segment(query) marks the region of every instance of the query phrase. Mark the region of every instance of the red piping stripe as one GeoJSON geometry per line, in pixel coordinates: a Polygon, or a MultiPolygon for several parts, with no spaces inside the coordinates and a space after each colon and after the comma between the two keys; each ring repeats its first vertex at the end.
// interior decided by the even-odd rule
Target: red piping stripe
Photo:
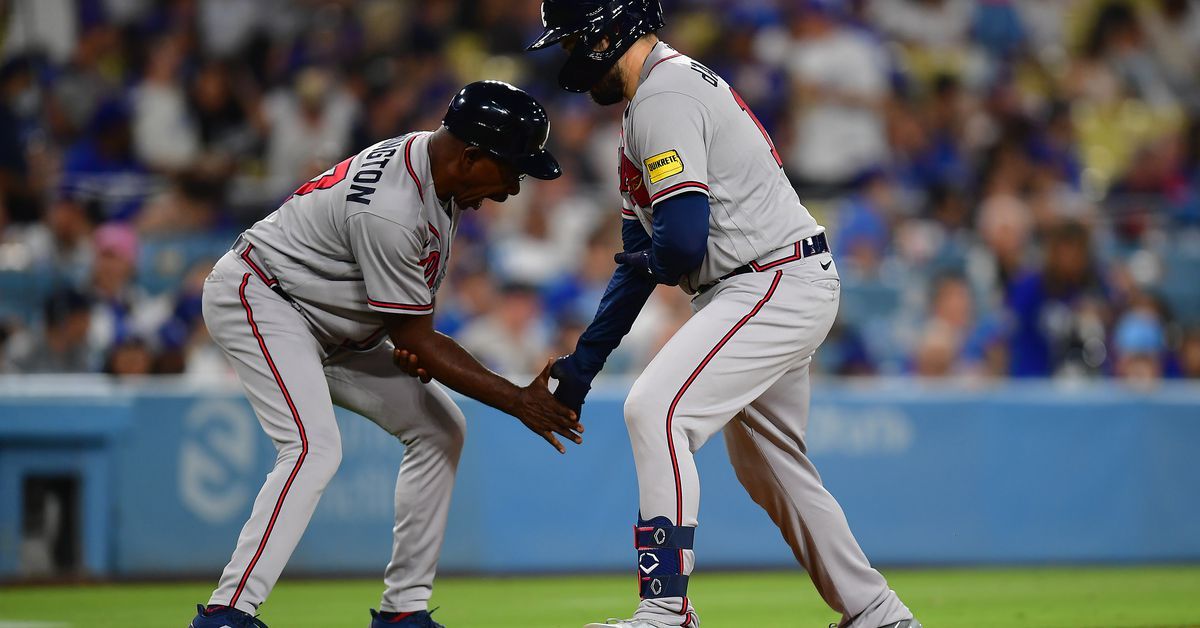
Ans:
{"type": "MultiPolygon", "coordinates": [[[[688,600],[687,595],[683,596],[681,608],[679,614],[686,616],[688,605],[688,600]]],[[[678,553],[678,563],[680,567],[680,574],[684,571],[685,566],[683,556],[683,550],[679,548],[678,553]]]]}
{"type": "Polygon", "coordinates": [[[368,298],[367,302],[370,306],[382,308],[409,311],[430,311],[434,308],[433,303],[424,305],[408,304],[404,304],[378,301],[368,298]]]}
{"type": "Polygon", "coordinates": [[[270,354],[254,319],[251,307],[246,297],[246,289],[251,273],[245,273],[239,289],[240,300],[246,312],[247,321],[263,355],[283,395],[299,433],[302,448],[292,471],[283,487],[261,541],[254,556],[248,565],[228,605],[235,606],[254,567],[263,553],[291,486],[301,468],[309,449],[305,430],[298,411],[282,378],[270,354]]]}
{"type": "MultiPolygon", "coordinates": [[[[677,512],[675,521],[676,525],[682,525],[682,506],[683,502],[681,480],[673,439],[672,426],[674,412],[683,395],[705,367],[717,353],[739,329],[745,325],[772,297],[782,277],[782,271],[776,271],[772,284],[763,298],[759,300],[752,310],[739,321],[717,344],[708,354],[683,385],[674,398],[668,412],[666,424],[667,439],[673,470],[676,490],[677,512]]],[[[688,606],[688,598],[684,596],[679,614],[686,615],[688,606]]],[[[684,568],[682,549],[680,549],[678,555],[680,570],[684,568]]]]}
{"type": "Polygon", "coordinates": [[[267,285],[271,287],[277,284],[278,280],[274,278],[269,278],[255,263],[249,256],[250,251],[253,249],[253,245],[247,244],[246,248],[241,254],[242,259],[246,262],[260,279],[267,285]]]}
{"type": "Polygon", "coordinates": [[[682,53],[677,53],[665,57],[654,63],[650,69],[647,73],[647,79],[650,74],[657,66],[663,62],[677,57],[682,56],[682,53]]]}
{"type": "Polygon", "coordinates": [[[427,222],[428,229],[431,231],[434,236],[440,240],[441,238],[440,232],[436,228],[432,223],[427,222]]]}
{"type": "Polygon", "coordinates": [[[655,194],[651,198],[651,204],[663,196],[685,188],[692,187],[702,189],[707,192],[709,191],[709,187],[705,183],[694,182],[685,182],[677,184],[662,190],[655,194]]]}
{"type": "Polygon", "coordinates": [[[416,174],[411,162],[411,146],[417,136],[415,135],[410,137],[405,146],[405,164],[408,172],[416,185],[419,196],[424,203],[423,188],[423,184],[422,183],[416,174]]]}
{"type": "Polygon", "coordinates": [[[676,490],[677,512],[675,521],[676,525],[682,525],[682,505],[683,501],[681,479],[673,439],[672,425],[674,413],[679,402],[686,391],[722,347],[731,339],[733,335],[761,310],[774,294],[782,276],[782,271],[776,271],[772,284],[762,299],[759,300],[752,310],[738,321],[710,351],[685,382],[675,396],[669,408],[666,423],[667,440],[673,469],[676,490]]]}
{"type": "Polygon", "coordinates": [[[622,215],[632,217],[636,217],[637,215],[636,213],[631,210],[630,210],[623,208],[621,210],[622,215]]]}
{"type": "Polygon", "coordinates": [[[786,263],[798,260],[803,257],[801,242],[797,241],[794,245],[795,251],[793,255],[768,263],[764,265],[760,265],[753,261],[748,263],[755,272],[762,272],[786,263]]]}

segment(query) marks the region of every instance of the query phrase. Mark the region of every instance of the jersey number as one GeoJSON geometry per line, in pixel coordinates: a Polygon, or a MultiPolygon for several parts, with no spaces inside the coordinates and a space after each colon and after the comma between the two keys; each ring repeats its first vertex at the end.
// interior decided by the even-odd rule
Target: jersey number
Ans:
{"type": "MultiPolygon", "coordinates": [[[[783,162],[776,148],[764,127],[739,94],[730,86],[730,90],[735,100],[741,109],[748,114],[762,134],[768,145],[774,159],[779,167],[783,168],[783,162]]],[[[690,66],[693,71],[697,72],[702,79],[713,87],[718,87],[718,80],[716,74],[711,70],[698,62],[692,61],[690,66]]]]}
{"type": "Polygon", "coordinates": [[[767,143],[770,148],[772,155],[779,167],[783,168],[783,162],[774,144],[766,130],[761,123],[742,98],[731,86],[730,90],[735,100],[742,110],[747,113],[762,134],[767,143]]]}
{"type": "Polygon", "coordinates": [[[718,87],[718,82],[716,74],[711,70],[705,66],[693,60],[690,64],[691,69],[699,74],[701,78],[714,87],[718,87]]]}
{"type": "Polygon", "coordinates": [[[301,186],[294,192],[293,196],[301,196],[309,193],[315,190],[322,190],[331,188],[346,178],[352,161],[354,157],[350,157],[325,172],[321,175],[312,179],[301,186]]]}

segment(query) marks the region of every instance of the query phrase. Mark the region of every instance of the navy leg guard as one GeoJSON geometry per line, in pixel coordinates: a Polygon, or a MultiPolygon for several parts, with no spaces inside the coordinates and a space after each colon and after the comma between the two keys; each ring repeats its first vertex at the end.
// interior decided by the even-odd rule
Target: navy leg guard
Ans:
{"type": "Polygon", "coordinates": [[[693,549],[695,527],[674,526],[667,517],[660,516],[647,521],[640,519],[635,527],[635,547],[638,553],[638,571],[640,595],[642,599],[677,597],[686,597],[689,576],[683,574],[683,550],[693,549]]]}

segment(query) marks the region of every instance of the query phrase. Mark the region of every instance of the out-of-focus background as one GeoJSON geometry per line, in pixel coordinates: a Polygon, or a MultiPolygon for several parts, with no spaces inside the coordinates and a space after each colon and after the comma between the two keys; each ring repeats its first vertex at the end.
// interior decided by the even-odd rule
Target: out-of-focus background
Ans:
{"type": "MultiPolygon", "coordinates": [[[[771,133],[805,205],[827,227],[844,283],[838,323],[818,355],[810,449],[875,560],[888,564],[1200,561],[1195,448],[1200,439],[1200,339],[1200,3],[1195,0],[666,0],[665,40],[729,79],[771,133]]],[[[616,162],[621,107],[600,108],[555,86],[562,51],[522,52],[542,26],[536,0],[0,0],[0,577],[217,575],[273,454],[199,317],[202,279],[239,231],[269,214],[297,185],[378,139],[437,126],[452,94],[466,82],[490,77],[518,84],[548,105],[552,146],[566,173],[556,182],[527,181],[520,196],[465,215],[436,313],[437,325],[500,373],[536,373],[547,357],[567,353],[590,320],[613,267],[620,226],[616,162]]],[[[468,401],[471,430],[445,560],[449,570],[497,572],[623,569],[635,486],[620,414],[628,379],[602,381],[585,410],[589,444],[554,462],[511,421],[468,401]],[[521,519],[574,518],[574,549],[524,551],[527,543],[549,548],[544,527],[520,528],[521,519]]],[[[387,550],[391,479],[401,447],[358,417],[344,415],[345,462],[294,561],[303,573],[372,572],[387,550]]],[[[787,566],[791,559],[767,519],[742,494],[714,442],[704,450],[706,562],[720,566],[787,566]]],[[[685,294],[661,287],[604,373],[634,377],[690,312],[685,294]]]]}
{"type": "MultiPolygon", "coordinates": [[[[554,86],[562,52],[522,53],[541,25],[537,1],[239,1],[49,0],[5,2],[0,82],[0,370],[15,373],[183,374],[200,377],[228,370],[205,336],[198,306],[199,281],[240,230],[268,214],[300,183],[365,146],[411,130],[436,128],[451,95],[466,81],[495,77],[526,87],[549,106],[553,144],[566,175],[553,183],[529,182],[521,196],[466,217],[437,314],[440,329],[456,335],[488,365],[509,373],[535,372],[547,356],[566,353],[594,311],[620,240],[615,155],[621,107],[602,108],[554,86]]],[[[1125,2],[1037,0],[987,1],[670,1],[664,39],[710,66],[736,86],[773,136],[806,205],[830,231],[845,284],[839,324],[816,362],[824,373],[858,376],[1125,378],[1200,378],[1200,135],[1200,6],[1188,0],[1125,2]]],[[[637,373],[688,313],[685,295],[663,288],[606,373],[637,373]]]]}

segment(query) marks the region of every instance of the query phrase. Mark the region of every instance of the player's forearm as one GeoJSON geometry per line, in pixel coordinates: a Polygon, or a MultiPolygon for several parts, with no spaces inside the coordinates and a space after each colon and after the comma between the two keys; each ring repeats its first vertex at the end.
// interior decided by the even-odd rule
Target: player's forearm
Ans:
{"type": "Polygon", "coordinates": [[[399,341],[395,345],[420,357],[422,367],[434,379],[455,391],[512,415],[520,388],[488,369],[452,339],[440,333],[432,332],[417,340],[409,340],[403,346],[399,341]]]}
{"type": "Polygon", "coordinates": [[[590,381],[603,367],[608,357],[628,332],[656,286],[643,273],[627,266],[621,266],[615,271],[593,320],[578,340],[573,357],[581,373],[590,381]]]}
{"type": "MultiPolygon", "coordinates": [[[[593,320],[577,342],[576,349],[572,356],[573,367],[580,378],[589,382],[600,372],[609,356],[628,332],[656,285],[644,272],[622,264],[615,271],[609,282],[593,320]]],[[[638,220],[624,220],[622,226],[622,242],[625,253],[645,250],[652,245],[651,238],[638,220]]]]}

